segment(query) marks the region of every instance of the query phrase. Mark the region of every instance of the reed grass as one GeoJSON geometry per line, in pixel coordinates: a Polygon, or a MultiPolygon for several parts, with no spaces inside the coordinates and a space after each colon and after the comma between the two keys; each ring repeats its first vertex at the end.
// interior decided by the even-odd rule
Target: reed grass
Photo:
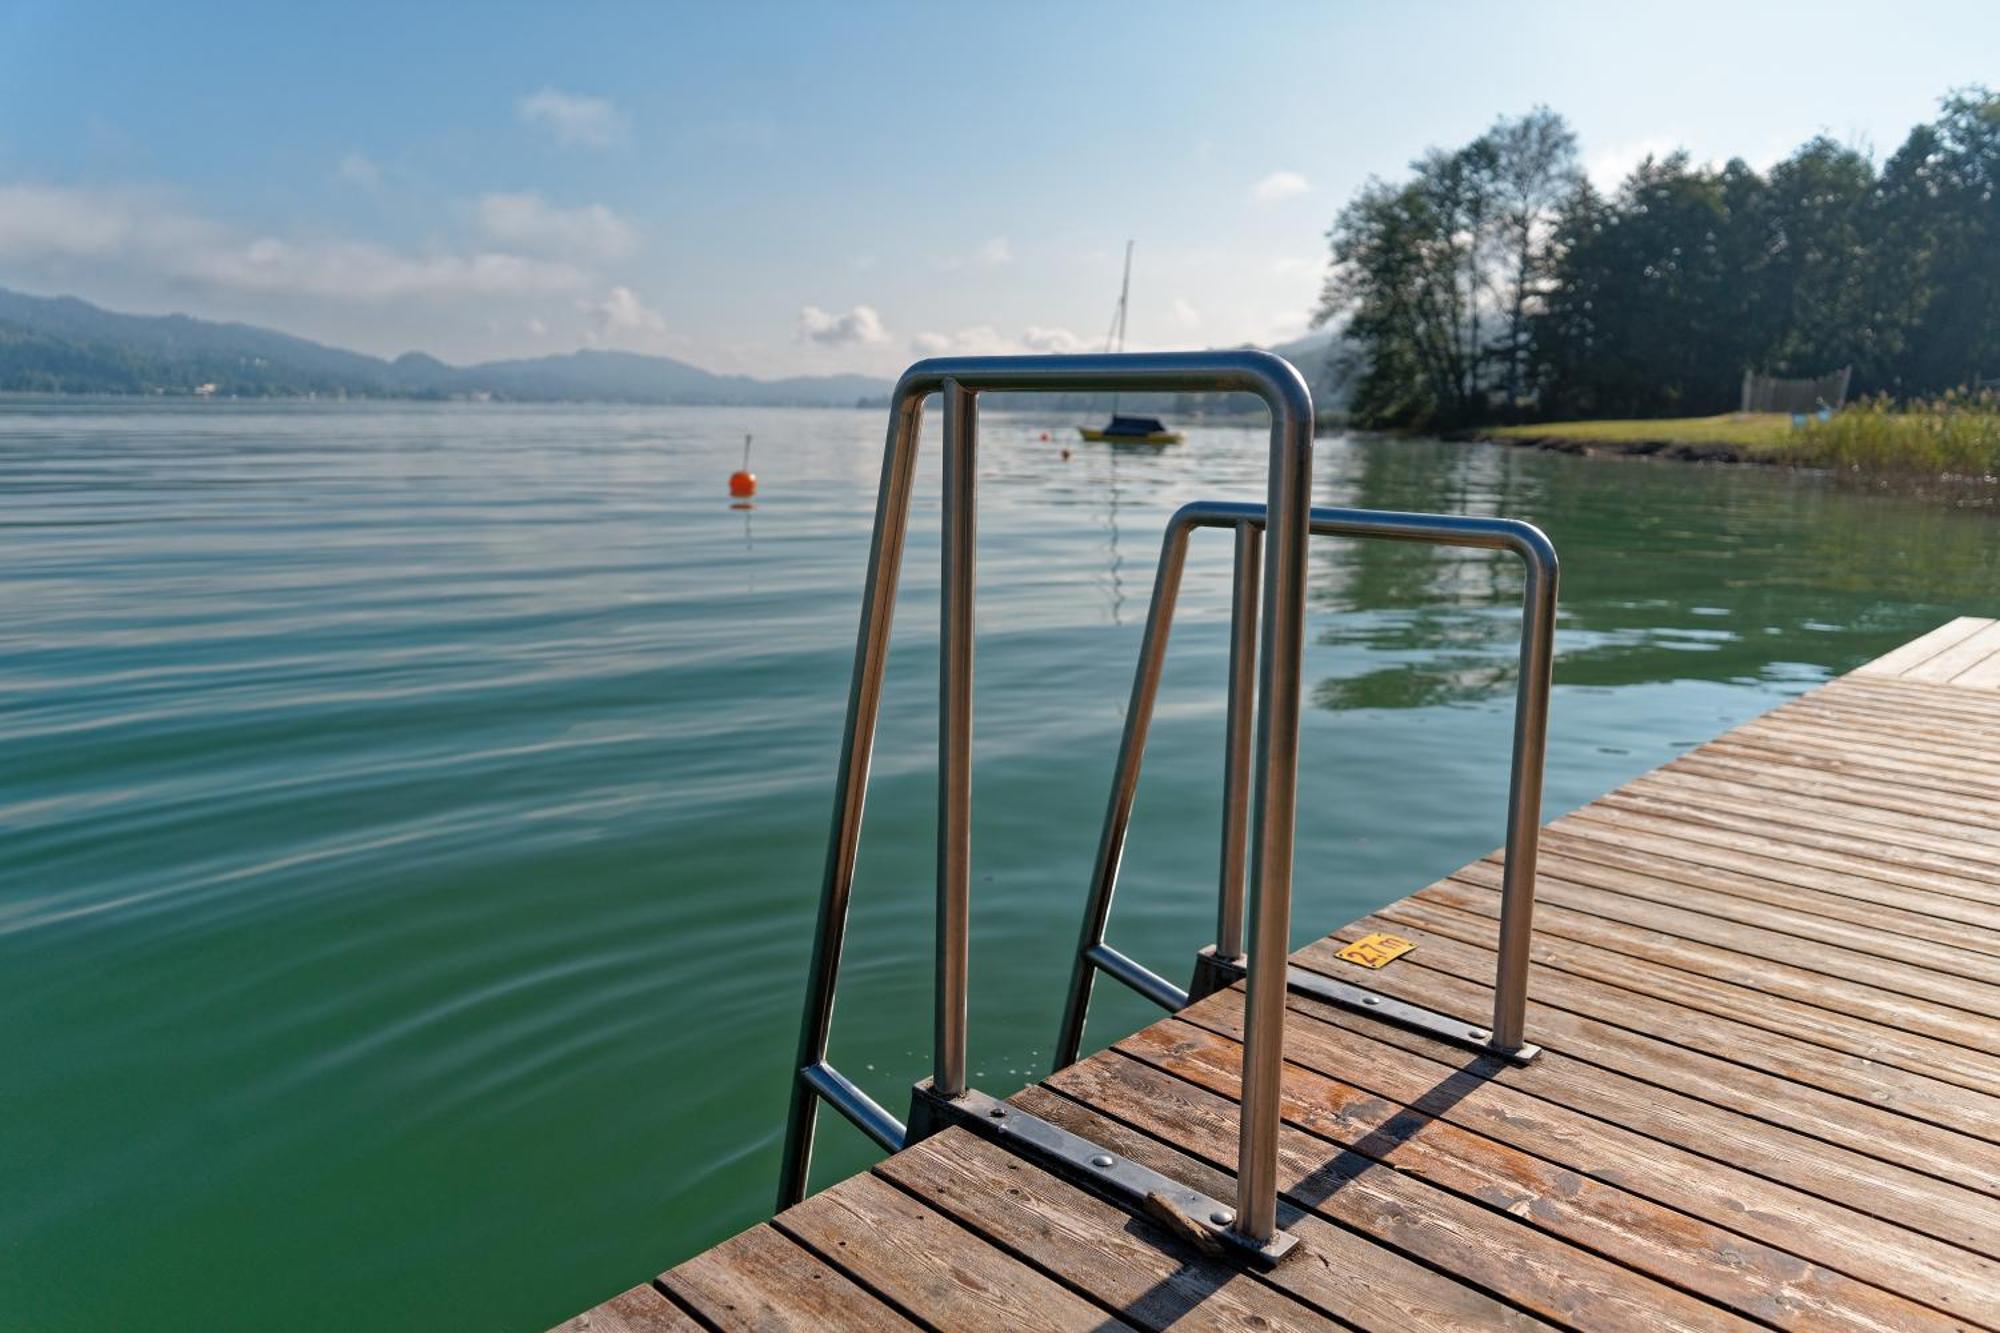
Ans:
{"type": "Polygon", "coordinates": [[[1535,441],[1557,441],[1586,445],[1624,446],[1661,444],[1734,446],[1756,455],[1783,445],[1792,429],[1790,417],[1782,413],[1731,413],[1708,417],[1592,420],[1539,423],[1491,428],[1487,433],[1498,438],[1535,441]]]}
{"type": "Polygon", "coordinates": [[[1990,389],[1977,392],[1954,390],[1931,398],[1897,401],[1884,396],[1860,400],[1823,420],[1813,417],[1800,422],[1783,413],[1733,414],[1699,418],[1551,422],[1495,428],[1487,433],[1496,438],[1593,446],[1628,452],[1655,452],[1662,448],[1688,450],[1689,456],[1712,457],[1717,447],[1740,459],[1884,476],[1967,479],[1990,482],[2000,480],[2000,393],[1990,389]]]}
{"type": "Polygon", "coordinates": [[[1978,392],[1950,391],[1933,398],[1896,402],[1883,396],[1854,403],[1824,421],[1812,420],[1795,429],[1777,451],[1777,461],[1866,473],[1993,480],[2000,477],[2000,394],[1986,390],[1978,392]]]}

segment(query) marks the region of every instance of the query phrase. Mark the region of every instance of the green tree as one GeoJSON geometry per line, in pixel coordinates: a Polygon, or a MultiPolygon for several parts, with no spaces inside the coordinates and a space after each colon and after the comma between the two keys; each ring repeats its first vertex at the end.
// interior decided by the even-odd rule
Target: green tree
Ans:
{"type": "Polygon", "coordinates": [[[1329,234],[1333,261],[1316,316],[1318,324],[1342,318],[1360,364],[1351,414],[1366,425],[1458,425],[1486,418],[1497,390],[1510,408],[1521,400],[1531,380],[1529,320],[1539,307],[1547,271],[1543,256],[1557,206],[1577,178],[1574,136],[1558,115],[1539,107],[1518,120],[1501,119],[1486,135],[1455,151],[1434,150],[1412,165],[1412,176],[1400,185],[1373,180],[1337,219],[1329,234]]]}
{"type": "Polygon", "coordinates": [[[1876,177],[1872,163],[1863,154],[1820,135],[1771,170],[1764,204],[1763,259],[1755,275],[1759,304],[1758,333],[1767,340],[1754,368],[1785,375],[1816,376],[1842,365],[1857,365],[1867,373],[1880,358],[1868,276],[1876,249],[1873,243],[1876,177]]]}
{"type": "Polygon", "coordinates": [[[1905,322],[1895,388],[1906,393],[1937,391],[1983,377],[2000,376],[2000,97],[1985,89],[1972,89],[1947,97],[1937,122],[1914,133],[1884,171],[1884,238],[1898,251],[1889,260],[1912,285],[1916,309],[1903,311],[1905,322]]]}
{"type": "Polygon", "coordinates": [[[1550,243],[1561,206],[1580,184],[1575,135],[1561,116],[1545,107],[1537,107],[1518,119],[1498,121],[1483,139],[1490,152],[1496,201],[1494,277],[1505,318],[1504,341],[1497,351],[1509,410],[1519,410],[1536,378],[1531,358],[1530,318],[1541,308],[1548,289],[1550,243]]]}

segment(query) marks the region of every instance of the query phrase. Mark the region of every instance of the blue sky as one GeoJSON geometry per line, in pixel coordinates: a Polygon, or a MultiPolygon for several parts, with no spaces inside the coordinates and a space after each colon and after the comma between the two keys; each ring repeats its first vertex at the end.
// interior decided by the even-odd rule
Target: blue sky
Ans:
{"type": "Polygon", "coordinates": [[[381,354],[422,347],[455,362],[613,345],[753,374],[896,369],[924,351],[1094,347],[1105,335],[1124,239],[1137,238],[1131,343],[1159,347],[1276,341],[1303,332],[1324,266],[1324,230],[1341,203],[1371,174],[1392,175],[1428,145],[1462,143],[1499,116],[1545,102],[1571,119],[1594,175],[1613,178],[1650,149],[1768,163],[1820,131],[1888,153],[1950,88],[2000,80],[2000,6],[1985,4],[1032,4],[447,5],[99,4],[84,0],[0,0],[0,286],[81,296],[117,308],[248,320],[381,354]]]}

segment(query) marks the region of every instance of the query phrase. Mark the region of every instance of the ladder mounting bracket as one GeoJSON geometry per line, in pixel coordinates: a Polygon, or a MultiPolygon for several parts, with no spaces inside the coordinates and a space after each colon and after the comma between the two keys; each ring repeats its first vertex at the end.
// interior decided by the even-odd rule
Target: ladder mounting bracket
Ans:
{"type": "Polygon", "coordinates": [[[1136,1215],[1152,1219],[1203,1251],[1236,1259],[1263,1270],[1276,1266],[1298,1247],[1297,1237],[1281,1229],[1260,1246],[1248,1240],[1233,1227],[1236,1212],[1232,1204],[1214,1198],[1019,1108],[971,1088],[954,1099],[938,1095],[927,1078],[914,1086],[910,1119],[910,1143],[955,1125],[1000,1146],[1136,1215]]]}

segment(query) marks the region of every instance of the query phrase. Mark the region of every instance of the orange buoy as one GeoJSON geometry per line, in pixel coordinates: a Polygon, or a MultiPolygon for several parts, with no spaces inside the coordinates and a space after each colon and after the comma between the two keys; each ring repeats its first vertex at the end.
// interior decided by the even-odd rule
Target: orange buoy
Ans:
{"type": "Polygon", "coordinates": [[[743,463],[741,469],[731,474],[728,481],[730,495],[740,499],[752,496],[756,493],[757,480],[754,474],[749,471],[749,457],[753,435],[746,433],[743,454],[743,463]]]}

